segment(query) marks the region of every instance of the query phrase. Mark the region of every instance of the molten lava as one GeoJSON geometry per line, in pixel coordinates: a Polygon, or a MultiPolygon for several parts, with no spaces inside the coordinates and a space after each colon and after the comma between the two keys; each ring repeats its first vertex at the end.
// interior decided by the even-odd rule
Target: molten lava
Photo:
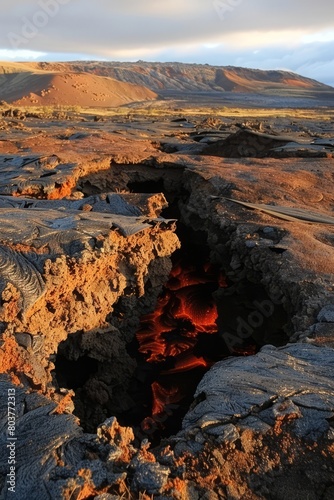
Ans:
{"type": "MultiPolygon", "coordinates": [[[[139,345],[139,352],[143,354],[149,363],[161,364],[161,374],[166,376],[188,371],[198,368],[208,368],[214,363],[204,357],[196,350],[200,336],[218,333],[216,323],[218,316],[217,308],[211,294],[218,288],[227,286],[222,274],[209,262],[200,268],[190,263],[185,263],[180,261],[173,268],[162,295],[158,300],[155,311],[142,317],[140,328],[136,335],[139,345]]],[[[163,415],[170,404],[178,403],[184,396],[183,391],[175,385],[169,387],[156,381],[151,384],[153,402],[152,409],[152,417],[147,417],[142,423],[142,429],[152,427],[152,418],[163,415]]],[[[163,418],[159,420],[162,427],[163,418]]]]}

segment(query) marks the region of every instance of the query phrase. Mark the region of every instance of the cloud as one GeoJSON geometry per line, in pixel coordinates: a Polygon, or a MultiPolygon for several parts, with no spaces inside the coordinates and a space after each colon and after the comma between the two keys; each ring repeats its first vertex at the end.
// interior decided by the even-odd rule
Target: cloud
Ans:
{"type": "MultiPolygon", "coordinates": [[[[15,51],[15,57],[22,60],[39,60],[39,59],[47,57],[48,54],[43,52],[32,51],[26,50],[17,50],[19,51],[15,51]]],[[[0,60],[9,60],[14,58],[13,55],[13,51],[6,49],[0,49],[0,60]]]]}
{"type": "MultiPolygon", "coordinates": [[[[134,60],[139,59],[154,60],[178,60],[261,67],[285,67],[293,70],[329,78],[333,67],[333,59],[328,49],[332,47],[332,20],[334,16],[334,3],[327,0],[282,0],[276,3],[264,0],[172,0],[161,2],[154,0],[94,0],[2,0],[2,13],[0,21],[0,49],[5,50],[15,49],[47,54],[49,59],[55,59],[56,55],[62,55],[62,59],[79,58],[96,58],[134,60]]],[[[7,58],[15,57],[15,52],[7,52],[7,58]]]]}
{"type": "Polygon", "coordinates": [[[78,48],[86,53],[105,54],[109,51],[121,48],[125,50],[144,48],[148,49],[163,48],[168,45],[174,47],[182,43],[203,43],[227,38],[233,34],[237,43],[238,34],[267,33],[271,31],[298,30],[307,33],[331,28],[334,12],[334,4],[324,0],[303,0],[302,7],[299,0],[283,0],[279,2],[269,2],[265,0],[172,0],[161,2],[154,0],[147,0],[140,2],[133,0],[70,0],[40,0],[36,1],[16,0],[2,0],[2,12],[0,24],[0,48],[11,48],[8,33],[15,33],[20,36],[27,22],[33,23],[39,13],[54,9],[55,15],[50,15],[47,23],[39,29],[38,35],[29,40],[26,48],[30,50],[45,51],[78,52],[78,48]],[[222,6],[229,7],[222,19],[222,6]]]}

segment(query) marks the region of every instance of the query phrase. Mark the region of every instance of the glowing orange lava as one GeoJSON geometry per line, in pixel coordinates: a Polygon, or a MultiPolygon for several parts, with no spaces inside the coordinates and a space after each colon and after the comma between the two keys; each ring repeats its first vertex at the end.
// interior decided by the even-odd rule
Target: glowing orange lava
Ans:
{"type": "Polygon", "coordinates": [[[165,406],[171,404],[178,403],[183,396],[183,395],[178,387],[165,388],[160,384],[158,382],[154,382],[151,387],[152,387],[153,398],[152,415],[160,415],[164,410],[165,406]]]}
{"type": "MultiPolygon", "coordinates": [[[[147,362],[152,363],[161,363],[167,360],[172,360],[172,366],[162,371],[163,376],[189,371],[199,367],[207,368],[213,363],[200,355],[194,354],[199,334],[212,334],[217,332],[217,322],[218,315],[217,308],[211,293],[218,288],[227,286],[222,274],[218,272],[211,263],[205,264],[200,270],[194,265],[188,263],[178,262],[173,268],[163,294],[158,300],[155,311],[142,317],[140,328],[136,335],[139,345],[139,352],[145,355],[147,362]]],[[[152,416],[162,415],[169,404],[179,402],[184,396],[179,387],[166,387],[155,381],[151,386],[153,400],[152,411],[152,416]]],[[[147,417],[142,423],[143,429],[151,427],[152,417],[147,417]]]]}

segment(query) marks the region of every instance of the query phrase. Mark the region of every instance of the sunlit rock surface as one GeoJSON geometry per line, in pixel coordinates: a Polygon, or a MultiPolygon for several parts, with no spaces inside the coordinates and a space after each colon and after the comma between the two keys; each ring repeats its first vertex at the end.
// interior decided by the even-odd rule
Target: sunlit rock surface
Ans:
{"type": "Polygon", "coordinates": [[[89,115],[77,122],[75,117],[61,124],[26,116],[24,128],[12,123],[13,116],[3,116],[5,126],[1,131],[0,263],[1,325],[0,359],[1,385],[1,498],[11,498],[6,483],[8,471],[7,441],[8,389],[16,390],[16,498],[104,498],[151,495],[155,498],[216,499],[222,498],[329,499],[333,498],[334,324],[333,246],[334,231],[332,223],[333,133],[331,122],[269,119],[255,126],[256,133],[237,133],[246,118],[203,119],[203,115],[157,119],[133,116],[99,121],[89,115]],[[232,306],[224,289],[217,296],[221,337],[234,354],[242,336],[259,337],[255,320],[261,323],[262,350],[250,357],[230,357],[213,366],[202,378],[179,433],[164,440],[153,451],[149,441],[137,442],[132,428],[120,426],[113,416],[117,409],[126,412],[130,404],[127,392],[136,364],[127,349],[134,337],[142,314],[152,312],[172,267],[170,257],[180,245],[175,230],[175,213],[182,223],[207,240],[211,260],[224,268],[232,292],[243,298],[243,308],[232,306]],[[75,394],[54,377],[56,354],[61,351],[71,364],[85,356],[98,366],[96,376],[84,386],[92,403],[83,410],[84,420],[93,426],[85,433],[73,413],[75,394]],[[209,147],[219,148],[218,155],[201,154],[209,147]],[[272,347],[274,340],[278,343],[297,342],[283,347],[272,347]],[[276,144],[287,135],[295,141],[276,144]],[[277,322],[283,323],[283,331],[276,331],[277,322]],[[242,147],[234,151],[240,138],[242,147]]]}

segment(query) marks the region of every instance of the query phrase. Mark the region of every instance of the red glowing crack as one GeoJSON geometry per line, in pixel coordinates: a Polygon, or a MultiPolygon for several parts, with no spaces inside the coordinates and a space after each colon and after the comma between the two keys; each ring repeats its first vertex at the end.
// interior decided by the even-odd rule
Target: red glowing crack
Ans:
{"type": "MultiPolygon", "coordinates": [[[[170,375],[188,371],[198,368],[208,368],[213,363],[203,357],[193,354],[200,334],[214,334],[217,330],[217,322],[218,315],[217,308],[211,294],[213,288],[226,285],[224,278],[211,263],[206,263],[200,270],[193,264],[179,262],[173,268],[163,294],[158,300],[155,311],[142,317],[140,328],[136,335],[139,345],[139,352],[145,355],[147,363],[161,363],[168,359],[173,361],[173,366],[160,373],[164,375],[170,375]]],[[[152,429],[152,425],[157,426],[157,416],[165,413],[168,405],[177,403],[185,396],[178,386],[166,387],[155,381],[151,386],[153,403],[152,408],[152,417],[146,417],[142,423],[142,428],[152,429]]],[[[158,424],[159,428],[164,426],[160,417],[158,424]]]]}

